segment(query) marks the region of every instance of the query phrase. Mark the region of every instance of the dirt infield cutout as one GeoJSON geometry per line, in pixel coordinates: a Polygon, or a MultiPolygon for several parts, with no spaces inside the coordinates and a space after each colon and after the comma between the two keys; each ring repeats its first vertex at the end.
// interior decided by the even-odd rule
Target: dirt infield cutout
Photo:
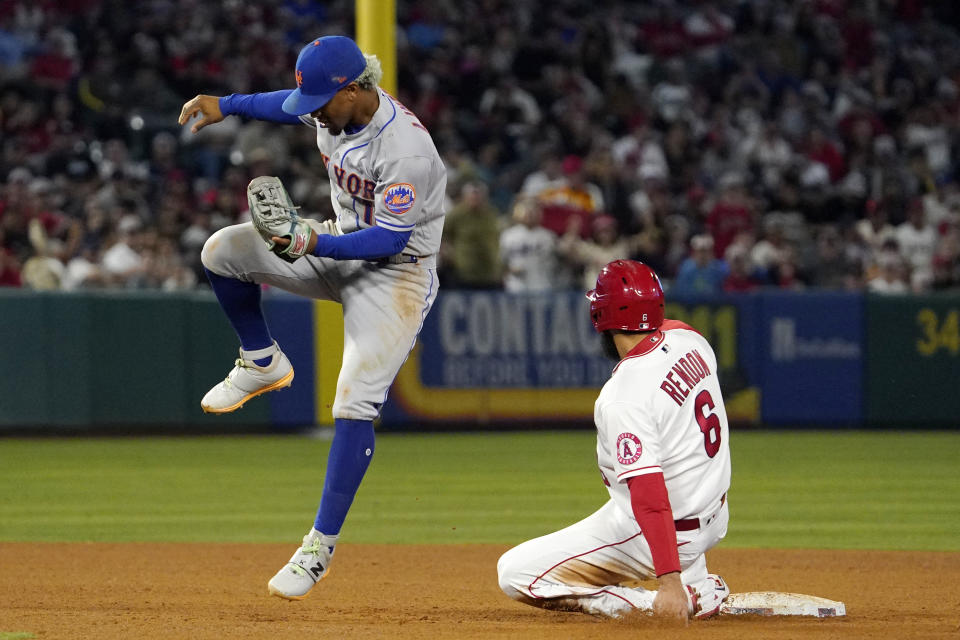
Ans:
{"type": "MultiPolygon", "coordinates": [[[[290,602],[267,596],[266,582],[290,554],[290,545],[151,543],[112,544],[2,543],[0,547],[0,637],[4,640],[35,638],[141,638],[401,638],[521,638],[525,639],[632,638],[654,628],[658,638],[689,637],[691,629],[665,627],[646,617],[633,617],[628,621],[606,621],[579,614],[548,612],[512,602],[497,587],[496,562],[506,545],[426,546],[340,544],[330,575],[304,602],[290,602]]],[[[746,638],[958,638],[960,626],[960,553],[721,549],[708,553],[708,567],[725,578],[734,592],[775,590],[811,594],[845,602],[847,616],[840,618],[729,616],[695,622],[697,637],[739,640],[746,638]]]]}

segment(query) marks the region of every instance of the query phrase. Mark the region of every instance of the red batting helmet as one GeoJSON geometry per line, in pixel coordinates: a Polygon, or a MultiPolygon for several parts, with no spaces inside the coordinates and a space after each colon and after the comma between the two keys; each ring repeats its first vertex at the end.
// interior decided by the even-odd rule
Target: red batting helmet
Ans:
{"type": "Polygon", "coordinates": [[[650,267],[640,262],[629,260],[616,260],[606,265],[601,271],[597,279],[596,288],[586,293],[586,297],[591,301],[590,308],[593,325],[599,333],[606,330],[649,331],[657,329],[664,321],[664,296],[658,276],[650,267]]]}

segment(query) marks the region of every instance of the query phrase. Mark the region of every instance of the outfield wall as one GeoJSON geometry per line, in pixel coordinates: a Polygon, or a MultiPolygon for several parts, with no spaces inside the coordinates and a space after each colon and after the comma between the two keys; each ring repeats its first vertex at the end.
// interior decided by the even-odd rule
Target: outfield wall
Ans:
{"type": "MultiPolygon", "coordinates": [[[[71,294],[0,290],[0,340],[5,366],[0,382],[0,428],[50,427],[83,431],[92,426],[138,429],[138,425],[184,429],[246,426],[279,430],[329,423],[342,339],[339,306],[267,291],[263,305],[273,331],[296,367],[294,387],[251,402],[241,411],[227,416],[204,416],[198,399],[232,367],[238,344],[211,293],[114,292],[71,294]]],[[[835,426],[922,427],[953,426],[960,411],[960,296],[876,296],[851,293],[773,292],[669,302],[666,316],[688,322],[704,333],[715,347],[729,416],[740,424],[835,426]]],[[[501,426],[591,423],[594,397],[612,367],[600,354],[598,338],[590,326],[585,298],[577,292],[522,297],[502,292],[442,291],[424,326],[420,340],[397,379],[384,410],[382,428],[440,427],[459,424],[501,426]]]]}

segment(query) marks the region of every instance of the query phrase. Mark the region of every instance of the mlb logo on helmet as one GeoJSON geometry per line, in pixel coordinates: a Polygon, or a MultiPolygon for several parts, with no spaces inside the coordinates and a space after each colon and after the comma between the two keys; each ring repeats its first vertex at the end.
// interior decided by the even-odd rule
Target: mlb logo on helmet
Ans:
{"type": "Polygon", "coordinates": [[[396,183],[389,186],[384,192],[384,203],[387,209],[393,214],[400,215],[410,210],[413,206],[416,196],[414,187],[410,184],[406,183],[396,183]]]}
{"type": "Polygon", "coordinates": [[[293,115],[305,115],[311,113],[324,106],[341,89],[358,78],[366,67],[366,58],[353,40],[343,36],[326,36],[313,41],[300,50],[295,69],[297,87],[284,101],[282,107],[284,112],[293,115]]]}

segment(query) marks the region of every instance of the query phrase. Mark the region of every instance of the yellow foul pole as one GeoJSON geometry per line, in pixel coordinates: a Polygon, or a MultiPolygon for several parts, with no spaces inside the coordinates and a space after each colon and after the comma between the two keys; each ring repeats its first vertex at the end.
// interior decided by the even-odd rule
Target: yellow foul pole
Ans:
{"type": "Polygon", "coordinates": [[[395,38],[396,24],[396,13],[395,0],[356,0],[356,41],[363,52],[376,55],[382,63],[383,77],[380,86],[392,95],[397,95],[396,44],[395,38]]]}

